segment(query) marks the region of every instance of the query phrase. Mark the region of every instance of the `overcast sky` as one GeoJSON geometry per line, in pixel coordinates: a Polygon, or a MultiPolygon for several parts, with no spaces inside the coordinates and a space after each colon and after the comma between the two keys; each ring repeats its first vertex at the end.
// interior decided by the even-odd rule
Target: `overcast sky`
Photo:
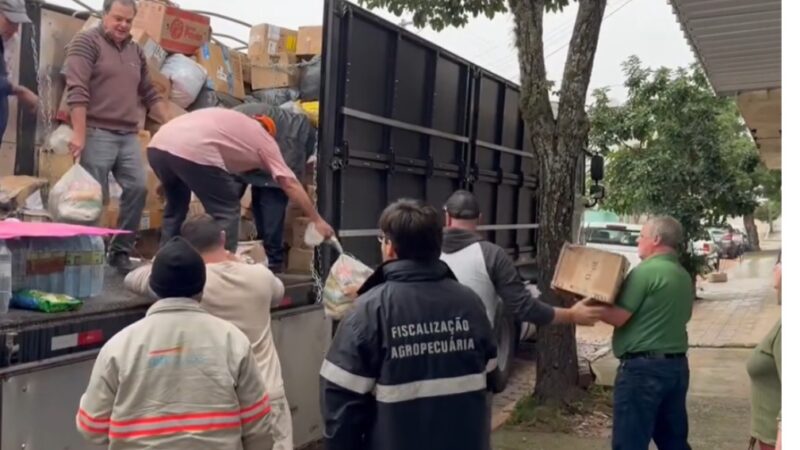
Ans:
{"type": "MultiPolygon", "coordinates": [[[[609,0],[593,72],[591,88],[610,86],[614,99],[623,100],[627,92],[621,85],[624,80],[620,64],[631,54],[639,55],[645,65],[675,67],[690,65],[695,60],[667,0],[609,0]]],[[[518,81],[518,66],[512,38],[512,19],[508,14],[491,20],[477,18],[464,28],[446,30],[440,33],[427,29],[422,30],[410,29],[453,52],[514,81],[518,81]]],[[[178,2],[182,8],[211,11],[234,17],[249,23],[268,23],[293,28],[304,25],[321,24],[324,0],[212,0],[182,0],[178,2]]],[[[544,39],[547,58],[548,78],[560,83],[577,5],[573,4],[560,14],[546,15],[544,39]]],[[[212,18],[212,26],[215,32],[233,35],[247,42],[249,32],[247,28],[224,20],[212,18]]],[[[80,8],[71,0],[46,0],[72,8],[80,8]]],[[[396,23],[401,20],[386,11],[378,11],[380,15],[396,23]]],[[[82,0],[99,10],[103,0],[82,0]]]]}

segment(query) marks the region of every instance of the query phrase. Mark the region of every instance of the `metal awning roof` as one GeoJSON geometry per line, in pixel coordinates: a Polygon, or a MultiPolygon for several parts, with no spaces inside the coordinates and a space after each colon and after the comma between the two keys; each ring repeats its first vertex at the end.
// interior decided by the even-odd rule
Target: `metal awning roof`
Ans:
{"type": "Polygon", "coordinates": [[[713,88],[718,95],[735,96],[741,113],[757,144],[762,158],[768,167],[780,169],[781,163],[781,0],[669,0],[691,47],[702,66],[713,88]]]}
{"type": "Polygon", "coordinates": [[[705,70],[714,89],[719,95],[735,95],[743,91],[774,89],[781,87],[781,0],[670,0],[682,26],[688,41],[705,70]]]}

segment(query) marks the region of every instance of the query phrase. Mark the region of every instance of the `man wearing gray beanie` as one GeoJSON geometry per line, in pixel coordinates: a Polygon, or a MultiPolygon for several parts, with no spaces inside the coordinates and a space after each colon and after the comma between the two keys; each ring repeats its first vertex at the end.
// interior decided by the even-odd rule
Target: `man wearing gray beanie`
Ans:
{"type": "Polygon", "coordinates": [[[271,448],[269,428],[270,402],[248,339],[243,332],[228,322],[210,315],[198,304],[206,282],[206,267],[200,255],[183,238],[175,237],[156,254],[149,286],[159,299],[148,311],[145,318],[123,329],[104,345],[96,360],[86,392],[82,397],[76,419],[77,428],[88,441],[115,450],[147,448],[169,448],[173,450],[192,450],[200,447],[224,450],[250,450],[271,448]]]}

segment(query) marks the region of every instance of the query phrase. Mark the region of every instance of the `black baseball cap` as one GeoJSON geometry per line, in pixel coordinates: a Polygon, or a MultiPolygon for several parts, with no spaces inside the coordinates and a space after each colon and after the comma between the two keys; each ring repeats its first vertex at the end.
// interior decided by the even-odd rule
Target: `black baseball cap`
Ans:
{"type": "Polygon", "coordinates": [[[473,193],[465,190],[458,190],[452,194],[445,204],[444,209],[449,216],[456,219],[469,220],[477,220],[480,216],[480,208],[477,199],[473,193]]]}

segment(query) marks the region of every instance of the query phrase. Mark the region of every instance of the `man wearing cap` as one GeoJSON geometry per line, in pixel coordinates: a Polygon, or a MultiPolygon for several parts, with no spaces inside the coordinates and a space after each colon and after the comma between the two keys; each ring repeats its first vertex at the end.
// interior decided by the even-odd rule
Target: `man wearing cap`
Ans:
{"type": "MultiPolygon", "coordinates": [[[[284,257],[283,234],[288,198],[274,178],[262,170],[258,170],[239,175],[241,179],[251,186],[253,215],[259,238],[262,242],[268,257],[270,269],[277,273],[283,271],[284,257]]],[[[276,126],[276,141],[287,165],[300,180],[305,176],[306,163],[316,150],[316,131],[305,114],[297,114],[272,105],[261,103],[247,103],[233,109],[253,117],[261,115],[271,118],[276,126]]]]}
{"type": "Polygon", "coordinates": [[[239,231],[241,185],[234,175],[260,169],[270,174],[290,199],[298,205],[323,237],[328,238],[334,236],[334,230],[319,214],[303,186],[286,163],[274,138],[276,130],[273,120],[263,116],[252,118],[240,112],[222,108],[204,108],[178,117],[165,124],[153,137],[147,150],[149,163],[162,184],[166,197],[161,239],[167,239],[178,234],[188,212],[192,192],[196,195],[205,209],[226,231],[226,249],[235,252],[239,231]]]}
{"type": "Polygon", "coordinates": [[[158,117],[167,118],[169,114],[166,105],[150,79],[144,52],[131,38],[131,26],[136,13],[135,0],[104,0],[102,24],[77,34],[69,44],[63,70],[66,82],[66,102],[70,111],[70,120],[74,133],[69,145],[73,157],[102,185],[105,201],[109,198],[109,172],[113,174],[122,189],[117,227],[132,232],[115,238],[110,246],[109,263],[123,273],[133,268],[129,257],[135,242],[135,233],[139,228],[147,196],[146,178],[138,135],[141,102],[158,117]]]}
{"type": "Polygon", "coordinates": [[[38,103],[38,96],[29,89],[12,82],[8,67],[8,56],[6,52],[7,48],[13,41],[19,30],[20,24],[27,24],[31,22],[27,15],[24,0],[0,0],[0,142],[3,137],[6,129],[9,116],[9,96],[16,96],[21,103],[30,109],[35,109],[38,103]]]}
{"type": "Polygon", "coordinates": [[[199,304],[206,281],[206,267],[200,255],[184,240],[178,237],[166,244],[156,255],[149,281],[150,290],[160,299],[149,309],[145,318],[127,327],[112,337],[99,352],[85,393],[82,397],[76,419],[77,428],[89,442],[116,450],[151,448],[168,448],[174,450],[193,450],[199,448],[234,450],[252,450],[268,448],[270,403],[257,363],[245,334],[233,325],[206,312],[199,304]]]}
{"type": "Polygon", "coordinates": [[[445,205],[445,226],[443,248],[441,257],[448,265],[462,284],[469,286],[481,297],[493,326],[496,318],[499,299],[507,306],[518,320],[524,322],[531,322],[537,325],[573,323],[583,325],[592,325],[599,320],[605,309],[599,306],[590,306],[590,301],[586,299],[567,309],[554,307],[535,298],[525,286],[508,254],[499,246],[484,239],[477,231],[481,216],[477,198],[471,192],[460,190],[452,194],[445,205]]]}

